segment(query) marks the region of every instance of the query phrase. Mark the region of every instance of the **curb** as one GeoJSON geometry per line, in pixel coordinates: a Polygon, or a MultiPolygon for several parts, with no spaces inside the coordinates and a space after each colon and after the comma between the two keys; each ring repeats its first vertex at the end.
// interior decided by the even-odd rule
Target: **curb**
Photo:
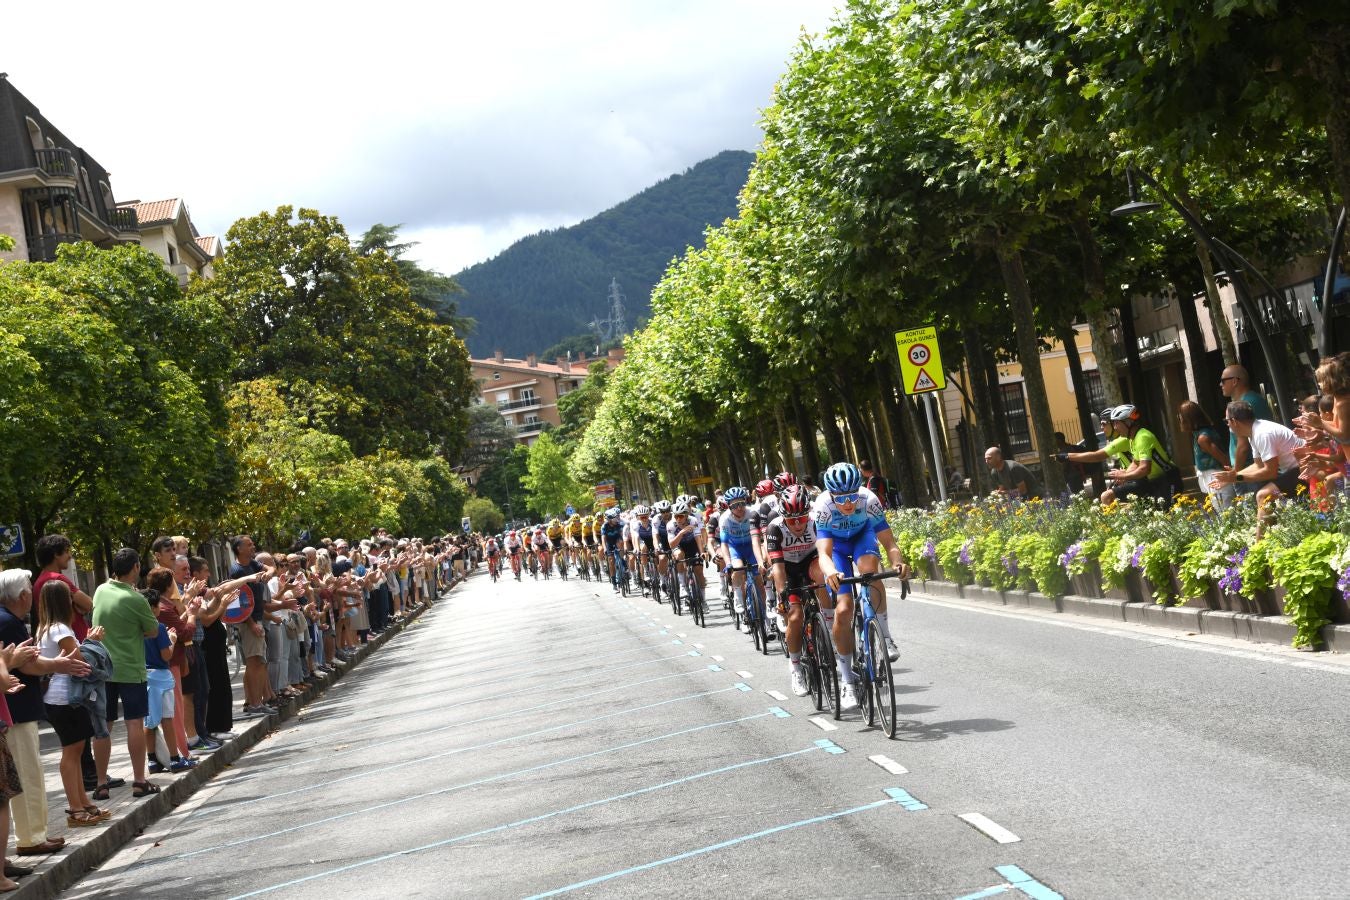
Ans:
{"type": "MultiPolygon", "coordinates": [[[[20,888],[11,895],[18,900],[51,900],[109,859],[125,845],[180,805],[274,731],[282,723],[296,717],[302,708],[325,694],[330,687],[358,667],[365,659],[416,621],[431,607],[424,602],[412,610],[402,621],[392,624],[382,633],[360,647],[350,660],[336,663],[337,672],[319,678],[302,696],[289,700],[271,714],[255,720],[237,736],[209,756],[200,757],[201,762],[192,770],[163,785],[162,792],[134,805],[127,803],[126,810],[114,822],[83,843],[67,843],[67,849],[47,858],[56,860],[49,865],[35,865],[33,873],[19,881],[20,888]]],[[[461,581],[452,584],[435,602],[445,602],[461,581]]],[[[12,855],[11,863],[27,866],[25,859],[12,855]]]]}
{"type": "MultiPolygon", "coordinates": [[[[1296,630],[1290,619],[1284,616],[1265,616],[1185,606],[1160,606],[1155,603],[1081,597],[1074,595],[1052,598],[1037,592],[1000,590],[974,585],[962,585],[946,581],[921,580],[919,592],[936,599],[959,599],[1006,606],[1038,609],[1088,618],[1097,618],[1183,632],[1214,635],[1257,643],[1291,647],[1296,630]]],[[[1350,624],[1330,624],[1322,629],[1322,638],[1326,649],[1335,652],[1350,653],[1350,624]]]]}

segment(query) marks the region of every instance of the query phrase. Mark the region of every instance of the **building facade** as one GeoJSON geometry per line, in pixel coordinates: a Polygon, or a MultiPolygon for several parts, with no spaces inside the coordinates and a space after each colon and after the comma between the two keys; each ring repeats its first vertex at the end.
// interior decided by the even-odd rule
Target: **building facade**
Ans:
{"type": "Polygon", "coordinates": [[[0,259],[39,261],[52,261],[60,244],[87,241],[103,248],[140,241],[135,210],[119,207],[114,199],[107,170],[47,120],[33,103],[13,87],[6,76],[0,75],[0,231],[16,240],[15,250],[0,255],[0,259]]]}
{"type": "Polygon", "coordinates": [[[533,353],[522,360],[505,357],[502,351],[497,351],[492,358],[471,359],[472,376],[478,389],[477,402],[494,405],[516,432],[518,441],[526,445],[532,444],[546,428],[561,425],[557,405],[558,399],[581,386],[588,374],[589,365],[603,359],[609,368],[615,368],[623,359],[623,350],[617,347],[602,357],[589,358],[583,352],[575,359],[557,358],[554,363],[541,363],[533,353]]]}
{"type": "Polygon", "coordinates": [[[181,287],[186,287],[193,274],[208,279],[214,276],[214,264],[222,254],[221,242],[215,236],[200,236],[189,215],[186,204],[179,198],[149,202],[131,201],[120,204],[119,208],[131,209],[136,215],[141,245],[161,257],[169,271],[177,277],[181,287]]]}

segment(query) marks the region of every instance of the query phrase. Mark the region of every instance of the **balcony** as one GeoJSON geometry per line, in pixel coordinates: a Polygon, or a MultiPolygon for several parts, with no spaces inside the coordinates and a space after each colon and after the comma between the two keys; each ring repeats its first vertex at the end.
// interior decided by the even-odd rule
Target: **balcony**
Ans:
{"type": "Polygon", "coordinates": [[[537,397],[528,398],[509,401],[497,401],[497,407],[498,411],[504,413],[539,408],[542,404],[541,400],[537,397]]]}
{"type": "Polygon", "coordinates": [[[108,222],[117,230],[123,232],[138,232],[138,217],[135,209],[130,207],[118,207],[109,211],[108,222]]]}
{"type": "Polygon", "coordinates": [[[76,179],[79,171],[72,153],[66,149],[56,148],[52,149],[39,149],[35,151],[37,166],[45,175],[52,177],[76,179]]]}
{"type": "Polygon", "coordinates": [[[50,262],[56,259],[57,248],[62,244],[79,242],[84,239],[78,234],[71,234],[58,233],[27,237],[29,252],[29,259],[33,262],[50,262]]]}
{"type": "Polygon", "coordinates": [[[542,421],[537,421],[521,424],[516,426],[518,436],[525,436],[541,432],[546,424],[542,421]]]}

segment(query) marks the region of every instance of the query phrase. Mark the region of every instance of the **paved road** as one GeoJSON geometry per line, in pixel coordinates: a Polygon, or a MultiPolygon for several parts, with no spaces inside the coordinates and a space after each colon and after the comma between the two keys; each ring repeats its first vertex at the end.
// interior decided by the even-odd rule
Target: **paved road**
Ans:
{"type": "Polygon", "coordinates": [[[1286,654],[1159,638],[1149,633],[977,610],[915,598],[902,605],[901,730],[894,742],[850,717],[828,732],[813,722],[808,701],[789,696],[783,658],[759,656],[720,614],[703,630],[646,600],[620,598],[585,582],[493,583],[479,575],[194,798],[66,895],[162,897],[528,897],[558,892],[607,897],[773,896],[842,897],[1345,897],[1350,768],[1345,691],[1349,669],[1286,654]],[[957,816],[980,814],[1021,841],[1001,844],[957,816]],[[868,756],[888,755],[892,772],[868,756]]]}

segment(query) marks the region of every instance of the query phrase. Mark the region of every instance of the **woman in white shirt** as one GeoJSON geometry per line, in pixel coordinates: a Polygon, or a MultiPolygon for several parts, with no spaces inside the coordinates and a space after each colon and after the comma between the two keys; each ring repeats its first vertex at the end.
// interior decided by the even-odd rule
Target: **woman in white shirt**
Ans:
{"type": "MultiPolygon", "coordinates": [[[[92,804],[84,788],[80,759],[86,739],[94,735],[90,714],[84,706],[70,706],[70,675],[54,674],[50,678],[44,697],[47,718],[57,735],[62,747],[59,770],[68,805],[66,810],[68,827],[85,827],[101,825],[111,817],[111,811],[92,804]]],[[[69,586],[62,581],[52,580],[43,585],[38,602],[38,623],[37,638],[40,656],[47,658],[78,654],[79,643],[71,626],[74,611],[69,586]]],[[[87,640],[102,640],[103,628],[90,628],[87,640]]]]}

